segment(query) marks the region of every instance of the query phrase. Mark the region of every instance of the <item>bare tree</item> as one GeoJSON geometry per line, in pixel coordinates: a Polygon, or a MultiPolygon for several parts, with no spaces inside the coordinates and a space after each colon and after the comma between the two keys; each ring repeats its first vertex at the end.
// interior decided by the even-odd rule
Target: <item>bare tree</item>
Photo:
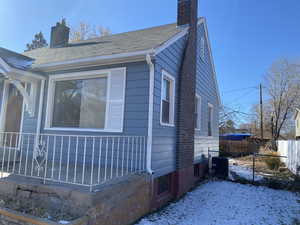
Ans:
{"type": "Polygon", "coordinates": [[[267,113],[265,113],[266,118],[269,122],[271,132],[273,147],[276,151],[277,149],[276,142],[279,138],[286,124],[288,124],[288,120],[292,119],[292,116],[294,112],[294,108],[299,105],[300,97],[300,71],[299,65],[293,64],[286,60],[282,60],[274,63],[269,70],[266,75],[266,87],[267,93],[269,98],[264,107],[267,109],[267,113]]]}
{"type": "Polygon", "coordinates": [[[89,24],[82,22],[81,21],[77,27],[71,27],[70,36],[70,41],[73,42],[84,40],[86,40],[99,37],[106,36],[111,34],[111,30],[109,28],[101,26],[94,27],[89,24]]]}

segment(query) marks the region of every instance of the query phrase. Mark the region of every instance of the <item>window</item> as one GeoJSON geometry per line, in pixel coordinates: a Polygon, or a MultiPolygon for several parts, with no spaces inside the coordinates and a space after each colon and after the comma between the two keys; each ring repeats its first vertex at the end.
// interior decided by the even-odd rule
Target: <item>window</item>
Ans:
{"type": "Polygon", "coordinates": [[[208,104],[208,136],[212,136],[212,131],[213,115],[213,106],[210,104],[208,104]]]}
{"type": "Polygon", "coordinates": [[[201,99],[199,95],[196,95],[195,100],[195,129],[199,129],[198,130],[200,129],[201,117],[200,115],[201,111],[201,99]]]}
{"type": "Polygon", "coordinates": [[[171,175],[169,174],[167,175],[165,175],[158,178],[157,193],[157,195],[159,195],[170,192],[171,188],[171,175]]]}
{"type": "Polygon", "coordinates": [[[57,75],[50,77],[48,92],[48,100],[45,129],[72,130],[85,130],[98,131],[121,132],[123,128],[124,108],[126,72],[126,68],[119,68],[103,71],[95,71],[81,72],[73,74],[69,74],[57,75]]]}
{"type": "Polygon", "coordinates": [[[201,37],[200,50],[200,56],[203,61],[205,57],[205,41],[204,37],[201,37]]]}
{"type": "Polygon", "coordinates": [[[175,97],[174,99],[175,83],[174,78],[164,71],[163,72],[162,80],[161,99],[161,124],[166,125],[174,125],[174,109],[175,97]]]}
{"type": "Polygon", "coordinates": [[[107,89],[107,77],[100,77],[102,78],[87,79],[75,80],[57,81],[55,87],[55,93],[53,109],[53,116],[52,127],[62,127],[85,128],[103,129],[105,124],[105,120],[107,89]]]}

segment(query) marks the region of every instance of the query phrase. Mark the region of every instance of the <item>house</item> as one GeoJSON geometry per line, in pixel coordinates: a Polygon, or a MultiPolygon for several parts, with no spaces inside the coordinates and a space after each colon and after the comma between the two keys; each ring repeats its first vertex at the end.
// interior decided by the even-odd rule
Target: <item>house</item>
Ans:
{"type": "Polygon", "coordinates": [[[295,135],[297,140],[300,139],[300,109],[298,108],[296,108],[294,117],[295,121],[295,130],[296,128],[295,135]]]}
{"type": "Polygon", "coordinates": [[[159,205],[169,199],[183,195],[193,186],[195,181],[206,171],[209,150],[217,151],[219,145],[218,118],[220,99],[212,55],[205,18],[197,18],[197,0],[186,1],[178,0],[178,19],[176,23],[82,41],[69,43],[69,30],[64,20],[52,27],[50,46],[25,52],[21,54],[0,48],[0,86],[1,120],[0,118],[1,148],[0,158],[4,163],[0,164],[0,169],[13,174],[42,180],[46,183],[53,182],[87,187],[92,191],[102,184],[115,178],[143,172],[150,174],[151,180],[153,205],[159,205]]]}

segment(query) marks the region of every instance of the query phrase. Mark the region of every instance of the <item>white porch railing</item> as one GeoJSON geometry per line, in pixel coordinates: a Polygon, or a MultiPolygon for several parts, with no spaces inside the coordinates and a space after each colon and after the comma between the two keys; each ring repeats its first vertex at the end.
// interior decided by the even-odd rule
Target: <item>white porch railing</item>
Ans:
{"type": "Polygon", "coordinates": [[[40,179],[45,183],[51,182],[80,185],[88,187],[92,191],[96,186],[118,177],[122,177],[131,174],[143,172],[146,170],[146,147],[147,138],[144,136],[84,136],[43,134],[39,135],[26,133],[0,133],[0,177],[3,178],[9,176],[22,176],[40,179]]]}

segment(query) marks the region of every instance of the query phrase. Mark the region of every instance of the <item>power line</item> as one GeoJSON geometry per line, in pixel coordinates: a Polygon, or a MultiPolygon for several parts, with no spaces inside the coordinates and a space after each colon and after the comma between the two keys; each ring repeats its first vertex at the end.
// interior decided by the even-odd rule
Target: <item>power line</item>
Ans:
{"type": "Polygon", "coordinates": [[[226,94],[229,93],[243,91],[250,89],[256,89],[258,88],[254,86],[252,87],[247,87],[236,89],[229,90],[222,92],[223,94],[226,93],[226,94]]]}

